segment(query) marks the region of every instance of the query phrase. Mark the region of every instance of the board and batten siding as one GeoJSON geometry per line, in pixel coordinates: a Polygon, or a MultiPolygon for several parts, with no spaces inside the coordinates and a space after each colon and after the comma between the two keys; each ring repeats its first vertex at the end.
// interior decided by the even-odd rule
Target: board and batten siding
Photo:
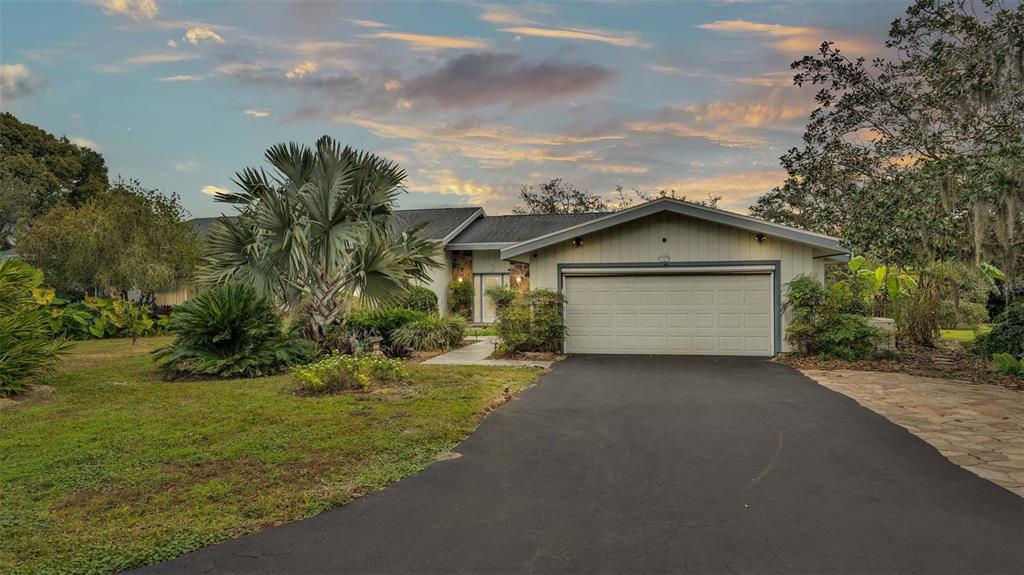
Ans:
{"type": "MultiPolygon", "coordinates": [[[[663,212],[583,236],[583,244],[578,248],[568,241],[536,251],[536,258],[531,254],[524,254],[518,258],[530,263],[531,288],[558,289],[558,264],[569,263],[587,264],[634,263],[655,263],[667,256],[672,262],[779,261],[783,297],[788,281],[804,273],[824,280],[824,264],[821,259],[815,260],[812,247],[769,236],[763,243],[757,243],[752,232],[669,212],[663,212]]],[[[788,324],[787,313],[782,318],[783,335],[788,324]]],[[[789,351],[789,345],[783,340],[783,351],[789,351]]]]}

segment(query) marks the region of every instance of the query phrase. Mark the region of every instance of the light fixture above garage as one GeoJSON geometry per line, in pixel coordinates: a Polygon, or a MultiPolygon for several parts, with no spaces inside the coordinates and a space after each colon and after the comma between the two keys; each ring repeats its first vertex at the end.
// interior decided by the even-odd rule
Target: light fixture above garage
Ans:
{"type": "Polygon", "coordinates": [[[762,233],[758,233],[754,235],[754,238],[757,243],[763,243],[767,240],[767,236],[762,233]]]}
{"type": "Polygon", "coordinates": [[[578,237],[572,240],[572,244],[573,246],[578,248],[582,246],[583,242],[582,238],[578,237]]]}

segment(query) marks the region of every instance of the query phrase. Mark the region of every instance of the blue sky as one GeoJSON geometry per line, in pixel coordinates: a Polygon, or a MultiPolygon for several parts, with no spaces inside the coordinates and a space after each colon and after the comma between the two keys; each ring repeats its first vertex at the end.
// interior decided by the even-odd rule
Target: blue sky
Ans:
{"type": "Polygon", "coordinates": [[[814,92],[792,86],[789,64],[828,39],[853,56],[879,54],[889,25],[907,6],[900,2],[590,2],[586,3],[366,2],[205,2],[146,0],[46,1],[0,1],[1,107],[26,121],[102,151],[112,172],[179,193],[193,216],[212,216],[222,211],[209,194],[217,188],[231,188],[232,174],[247,166],[259,166],[264,149],[283,140],[311,143],[323,133],[398,161],[410,174],[402,207],[482,205],[492,214],[510,210],[522,185],[560,177],[596,193],[610,193],[617,185],[644,190],[673,189],[690,196],[723,195],[722,207],[740,212],[784,177],[777,158],[800,140],[814,92]]]}

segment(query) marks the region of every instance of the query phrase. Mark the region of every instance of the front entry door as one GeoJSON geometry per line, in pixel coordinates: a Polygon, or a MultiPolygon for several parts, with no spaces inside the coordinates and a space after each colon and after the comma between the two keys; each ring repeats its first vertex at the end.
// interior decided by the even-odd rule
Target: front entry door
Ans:
{"type": "Polygon", "coordinates": [[[507,285],[507,274],[474,274],[474,321],[478,323],[493,323],[497,320],[496,306],[492,299],[486,295],[486,290],[490,288],[507,285]]]}

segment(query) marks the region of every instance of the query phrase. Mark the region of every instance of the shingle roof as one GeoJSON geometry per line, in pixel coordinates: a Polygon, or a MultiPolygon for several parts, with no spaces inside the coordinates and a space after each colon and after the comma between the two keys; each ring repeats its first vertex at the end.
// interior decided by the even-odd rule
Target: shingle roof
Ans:
{"type": "Polygon", "coordinates": [[[446,208],[399,210],[395,212],[401,225],[396,225],[398,232],[402,232],[419,225],[424,225],[423,234],[429,239],[442,240],[456,230],[481,208],[475,207],[468,207],[464,208],[446,208]]]}
{"type": "MultiPolygon", "coordinates": [[[[396,231],[400,233],[419,225],[424,225],[423,234],[429,239],[442,240],[454,231],[481,208],[467,207],[465,208],[446,208],[426,209],[396,210],[396,231]]],[[[188,221],[195,227],[202,237],[206,236],[214,223],[220,219],[217,217],[203,217],[188,221]]],[[[226,216],[232,220],[237,216],[226,216]]]]}
{"type": "Polygon", "coordinates": [[[577,213],[572,214],[509,215],[505,216],[487,216],[479,218],[451,241],[452,244],[496,243],[509,243],[518,242],[533,238],[607,215],[606,213],[577,213]]]}

